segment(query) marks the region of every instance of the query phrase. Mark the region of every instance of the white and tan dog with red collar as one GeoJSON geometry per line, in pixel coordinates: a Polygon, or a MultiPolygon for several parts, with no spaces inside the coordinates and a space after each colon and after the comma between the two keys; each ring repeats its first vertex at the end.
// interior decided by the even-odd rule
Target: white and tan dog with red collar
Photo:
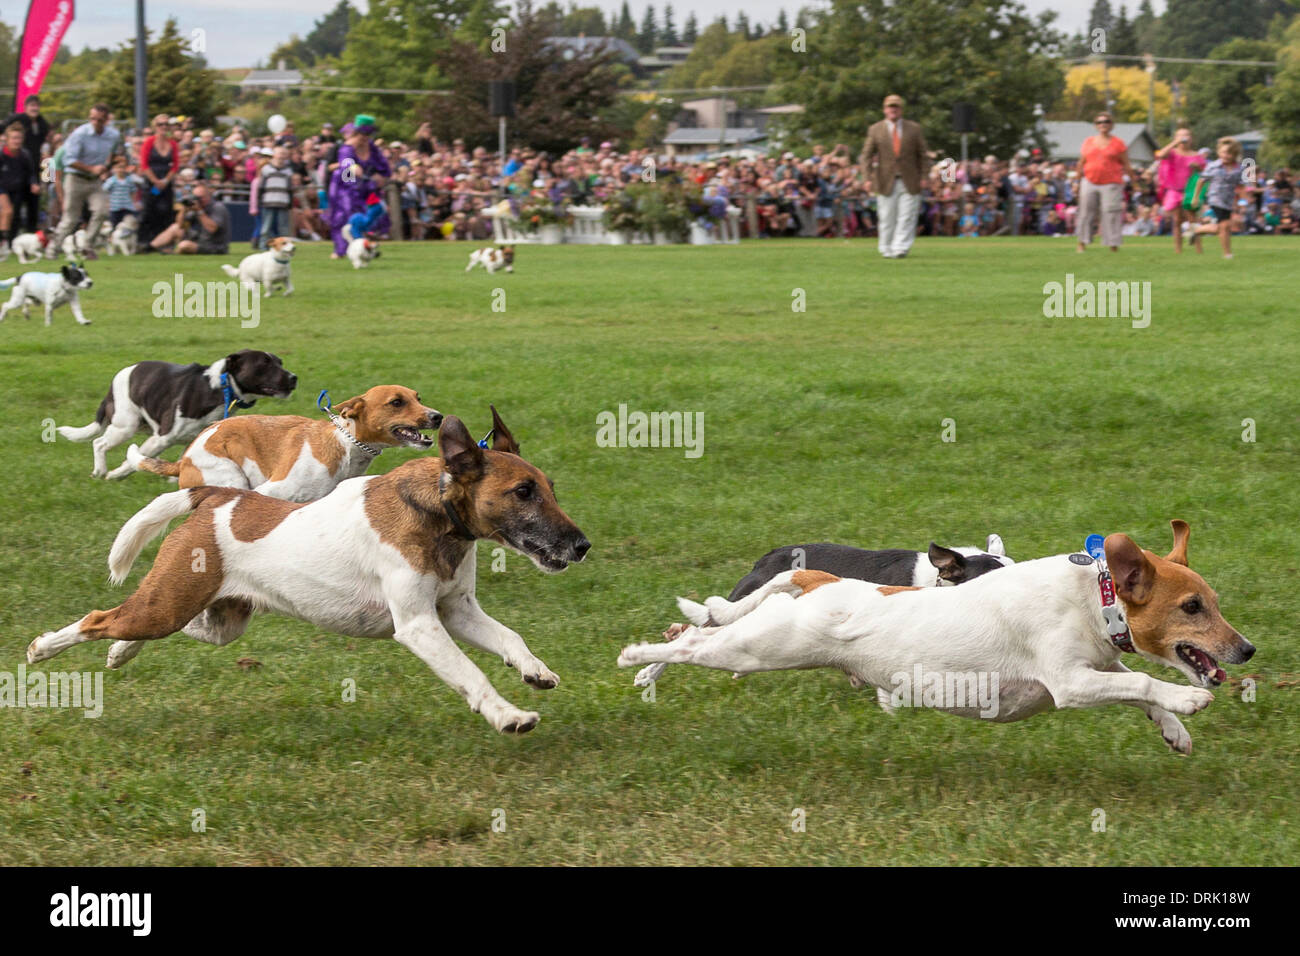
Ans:
{"type": "Polygon", "coordinates": [[[490,274],[502,269],[508,273],[512,273],[515,254],[514,246],[509,245],[497,247],[487,247],[476,250],[470,254],[469,261],[465,271],[470,272],[477,266],[481,266],[490,274]]]}
{"type": "Polygon", "coordinates": [[[227,275],[237,279],[243,284],[258,284],[262,287],[264,296],[269,297],[276,286],[282,287],[284,296],[292,294],[291,262],[296,249],[294,241],[288,237],[277,237],[269,242],[269,250],[245,256],[237,268],[224,263],[221,268],[227,275]]]}
{"type": "Polygon", "coordinates": [[[251,415],[222,419],[200,433],[176,463],[144,456],[134,444],[127,451],[127,462],[137,469],[177,478],[182,489],[204,485],[252,489],[269,496],[295,501],[311,501],[328,495],[341,481],[363,474],[385,447],[432,448],[433,440],[420,432],[439,428],[444,416],[435,409],[423,406],[417,391],[396,384],[374,387],[327,410],[329,421],[289,415],[251,415]]]}
{"type": "Polygon", "coordinates": [[[346,251],[347,257],[355,269],[360,269],[369,265],[372,260],[380,257],[381,252],[377,241],[364,237],[359,237],[349,241],[346,251]]]}
{"type": "Polygon", "coordinates": [[[500,695],[454,641],[498,655],[535,688],[553,688],[559,680],[514,631],[486,615],[476,599],[475,539],[491,540],[524,554],[545,572],[555,573],[585,556],[591,544],[556,502],[549,477],[519,456],[517,443],[494,412],[495,439],[490,450],[478,446],[459,419],[449,416],[440,432],[441,457],[412,460],[385,474],[346,481],[320,501],[296,504],[237,489],[201,487],[164,494],[127,521],[115,539],[109,561],[113,581],[122,582],[144,546],[178,516],[190,516],[164,540],[153,566],[134,592],[116,609],[92,611],[60,630],[37,637],[27,649],[27,661],[36,664],[84,641],[112,640],[107,667],[119,667],[134,656],[144,643],[179,632],[220,647],[241,636],[255,610],[282,613],[346,635],[393,639],[417,655],[500,733],[524,733],[537,725],[539,714],[516,707],[500,695]],[[200,570],[194,566],[195,548],[208,556],[200,570]]]}
{"type": "Polygon", "coordinates": [[[1244,663],[1256,650],[1220,615],[1217,594],[1187,565],[1188,524],[1174,520],[1175,548],[1165,558],[1142,549],[1128,536],[1114,533],[1104,539],[1105,566],[1089,554],[1063,555],[1021,562],[953,588],[889,587],[810,570],[786,571],[737,602],[714,596],[702,604],[679,598],[679,607],[694,624],[670,642],[625,647],[617,662],[624,667],[656,663],[689,663],[733,672],[737,677],[759,671],[832,667],[875,687],[881,707],[891,711],[901,699],[964,716],[1012,722],[1049,710],[1125,704],[1141,708],[1158,726],[1171,749],[1189,754],[1191,738],[1175,714],[1193,715],[1213,702],[1210,689],[1226,678],[1218,662],[1244,663]],[[1126,668],[1119,658],[1126,647],[1157,663],[1178,668],[1196,687],[1178,686],[1126,668]],[[992,689],[988,702],[975,705],[976,686],[992,689]],[[908,688],[918,674],[926,687],[908,688]],[[945,692],[924,698],[936,685],[945,692]]]}

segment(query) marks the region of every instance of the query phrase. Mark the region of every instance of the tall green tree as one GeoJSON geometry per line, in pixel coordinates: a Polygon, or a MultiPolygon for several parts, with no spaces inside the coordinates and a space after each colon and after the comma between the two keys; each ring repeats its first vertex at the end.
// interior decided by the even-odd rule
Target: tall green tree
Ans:
{"type": "Polygon", "coordinates": [[[685,45],[693,45],[698,38],[699,33],[698,22],[695,13],[691,12],[687,18],[683,29],[682,42],[685,45]]]}
{"type": "Polygon", "coordinates": [[[556,58],[548,22],[533,12],[525,0],[516,5],[516,17],[505,36],[505,48],[498,53],[454,37],[442,59],[449,79],[449,95],[424,104],[419,119],[431,122],[435,135],[444,138],[464,137],[468,145],[496,148],[497,122],[488,112],[488,91],[491,80],[514,78],[516,85],[517,115],[509,127],[516,142],[557,153],[574,146],[583,135],[597,141],[627,133],[609,119],[617,110],[621,84],[629,77],[611,49],[567,59],[556,58]]]}
{"type": "Polygon", "coordinates": [[[1158,41],[1159,19],[1155,13],[1151,0],[1141,0],[1133,24],[1133,28],[1139,51],[1143,53],[1157,53],[1156,45],[1158,41]]]}
{"type": "Polygon", "coordinates": [[[276,47],[268,58],[268,66],[274,67],[283,60],[288,68],[300,68],[309,67],[326,58],[337,58],[343,51],[348,33],[360,14],[348,0],[339,0],[335,7],[314,22],[312,30],[303,38],[292,36],[290,40],[276,47]]]}
{"type": "Polygon", "coordinates": [[[648,4],[644,12],[640,28],[637,35],[635,45],[640,52],[647,55],[652,53],[657,41],[658,33],[658,26],[656,21],[655,10],[653,4],[648,4]]]}
{"type": "Polygon", "coordinates": [[[1115,17],[1107,52],[1115,55],[1132,56],[1139,54],[1137,35],[1133,22],[1129,18],[1126,5],[1121,4],[1118,13],[1115,17]]]}
{"type": "MultiPolygon", "coordinates": [[[[1200,142],[1209,142],[1221,136],[1236,134],[1257,127],[1261,120],[1259,108],[1268,91],[1267,83],[1273,68],[1229,65],[1207,65],[1195,66],[1183,85],[1185,96],[1184,114],[1200,142]]],[[[1265,40],[1233,39],[1215,48],[1209,54],[1211,59],[1234,60],[1274,60],[1278,54],[1278,44],[1265,40]]]]}
{"type": "Polygon", "coordinates": [[[786,54],[776,60],[782,98],[805,105],[798,129],[814,141],[851,144],[855,154],[868,126],[881,117],[881,102],[888,93],[899,93],[908,101],[905,115],[921,123],[931,146],[952,156],[961,139],[951,129],[951,109],[955,102],[975,103],[977,124],[973,150],[1008,155],[1022,145],[1035,128],[1035,107],[1052,105],[1065,85],[1062,73],[1047,51],[1059,41],[1050,12],[1031,17],[1019,3],[1003,0],[960,5],[942,0],[910,0],[906,4],[881,0],[834,0],[813,12],[807,54],[786,54]]]}
{"type": "MultiPolygon", "coordinates": [[[[1295,13],[1288,0],[1167,0],[1165,12],[1160,22],[1159,40],[1161,54],[1166,56],[1196,58],[1206,57],[1212,49],[1232,39],[1266,39],[1273,19],[1280,14],[1288,19],[1295,13]]],[[[1181,78],[1191,72],[1191,65],[1175,64],[1169,67],[1170,74],[1181,78]]]]}
{"type": "Polygon", "coordinates": [[[660,34],[660,44],[666,46],[674,46],[678,45],[679,41],[674,23],[674,14],[672,4],[666,4],[663,16],[663,25],[660,34]]]}
{"type": "MultiPolygon", "coordinates": [[[[194,117],[199,124],[209,124],[227,107],[227,89],[218,84],[219,74],[205,67],[202,60],[190,51],[188,39],[181,36],[176,20],[168,18],[158,39],[151,41],[152,32],[146,32],[147,75],[147,120],[160,111],[194,117]]],[[[97,74],[92,86],[92,100],[105,102],[121,118],[134,119],[134,44],[133,40],[122,45],[114,54],[110,62],[97,74]]]]}
{"type": "Polygon", "coordinates": [[[635,22],[632,16],[628,0],[623,0],[617,22],[613,32],[614,36],[629,42],[635,41],[636,36],[635,22]]]}
{"type": "Polygon", "coordinates": [[[1285,165],[1293,169],[1300,165],[1300,16],[1296,16],[1283,35],[1283,44],[1278,53],[1279,68],[1275,74],[1273,85],[1256,91],[1255,104],[1262,120],[1266,138],[1261,157],[1264,163],[1276,166],[1285,165]]]}

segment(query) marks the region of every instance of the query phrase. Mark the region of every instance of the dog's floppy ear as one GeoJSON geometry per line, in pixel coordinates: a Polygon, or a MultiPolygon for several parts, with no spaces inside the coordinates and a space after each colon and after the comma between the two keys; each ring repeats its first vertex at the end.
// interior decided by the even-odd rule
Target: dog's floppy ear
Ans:
{"type": "Polygon", "coordinates": [[[1149,600],[1156,576],[1155,568],[1147,558],[1140,547],[1128,535],[1117,533],[1105,537],[1104,550],[1115,584],[1117,594],[1127,602],[1135,604],[1144,604],[1149,600]]]}
{"type": "Polygon", "coordinates": [[[987,539],[986,552],[993,555],[1002,556],[1006,555],[1004,544],[999,535],[995,534],[990,534],[987,539]]]}
{"type": "Polygon", "coordinates": [[[494,405],[490,405],[493,419],[493,428],[494,440],[492,446],[493,450],[519,455],[520,451],[517,441],[501,419],[494,405]]]}
{"type": "Polygon", "coordinates": [[[438,438],[440,453],[447,471],[458,478],[472,477],[482,471],[483,451],[469,433],[462,421],[457,416],[448,416],[443,419],[438,438]]]}
{"type": "Polygon", "coordinates": [[[345,401],[334,407],[333,411],[342,418],[355,420],[360,414],[365,404],[365,400],[363,396],[356,396],[345,401]]]}
{"type": "Polygon", "coordinates": [[[938,571],[939,578],[945,580],[956,580],[963,577],[965,566],[965,558],[954,550],[937,545],[937,543],[931,542],[928,552],[928,556],[931,563],[938,571]]]}
{"type": "Polygon", "coordinates": [[[1190,534],[1190,527],[1186,522],[1179,519],[1174,519],[1170,521],[1174,534],[1174,547],[1165,558],[1171,562],[1188,567],[1187,546],[1190,534]]]}
{"type": "Polygon", "coordinates": [[[70,264],[66,264],[61,267],[60,272],[69,283],[74,283],[77,281],[76,270],[76,266],[70,264]]]}

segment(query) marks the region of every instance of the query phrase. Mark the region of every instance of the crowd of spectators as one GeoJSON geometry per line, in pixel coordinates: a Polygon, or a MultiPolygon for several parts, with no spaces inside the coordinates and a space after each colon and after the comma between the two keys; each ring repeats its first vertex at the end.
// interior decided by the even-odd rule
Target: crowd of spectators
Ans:
{"type": "MultiPolygon", "coordinates": [[[[386,239],[484,240],[492,235],[490,211],[504,196],[540,190],[571,205],[600,205],[631,182],[679,178],[739,207],[741,236],[861,237],[875,235],[875,200],[847,145],[815,146],[806,155],[724,156],[695,161],[665,158],[647,150],[620,150],[614,143],[582,141],[560,155],[518,146],[502,161],[485,147],[435,139],[426,123],[407,139],[380,128],[372,138],[393,173],[379,186],[389,213],[386,239]]],[[[304,240],[327,239],[331,231],[322,209],[341,139],[331,123],[299,132],[291,122],[275,135],[255,135],[238,125],[225,132],[199,126],[191,118],[158,116],[149,129],[123,136],[121,158],[105,176],[114,224],[129,213],[139,217],[142,246],[167,252],[195,207],[249,200],[258,214],[258,189],[250,189],[268,166],[288,173],[290,198],[281,230],[304,240]]],[[[1072,235],[1078,210],[1078,174],[1073,164],[1042,158],[1035,149],[1008,160],[989,156],[962,164],[937,157],[921,192],[920,234],[971,238],[994,235],[1072,235]]],[[[1233,232],[1293,234],[1300,231],[1300,196],[1287,169],[1279,169],[1238,190],[1233,232]]],[[[22,127],[29,149],[54,162],[55,177],[43,177],[44,213],[25,196],[13,195],[13,230],[56,226],[62,210],[60,156],[63,134],[30,117],[22,127]],[[32,144],[33,128],[42,133],[40,142],[32,144]]],[[[1154,162],[1125,185],[1124,235],[1168,235],[1172,220],[1157,200],[1154,162]]]]}

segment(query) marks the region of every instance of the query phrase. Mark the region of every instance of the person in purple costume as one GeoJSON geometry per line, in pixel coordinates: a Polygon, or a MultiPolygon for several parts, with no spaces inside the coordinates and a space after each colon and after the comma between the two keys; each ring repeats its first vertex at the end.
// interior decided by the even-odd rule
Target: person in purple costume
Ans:
{"type": "MultiPolygon", "coordinates": [[[[343,229],[356,217],[368,227],[365,231],[385,231],[387,217],[382,204],[382,190],[392,172],[388,162],[370,138],[376,130],[372,117],[359,115],[356,122],[347,124],[341,129],[345,142],[339,149],[336,167],[331,175],[328,198],[331,232],[334,244],[333,258],[342,258],[346,253],[348,241],[343,229]],[[379,199],[378,203],[367,202],[372,195],[379,199]]],[[[361,235],[353,232],[353,239],[361,235]]]]}

